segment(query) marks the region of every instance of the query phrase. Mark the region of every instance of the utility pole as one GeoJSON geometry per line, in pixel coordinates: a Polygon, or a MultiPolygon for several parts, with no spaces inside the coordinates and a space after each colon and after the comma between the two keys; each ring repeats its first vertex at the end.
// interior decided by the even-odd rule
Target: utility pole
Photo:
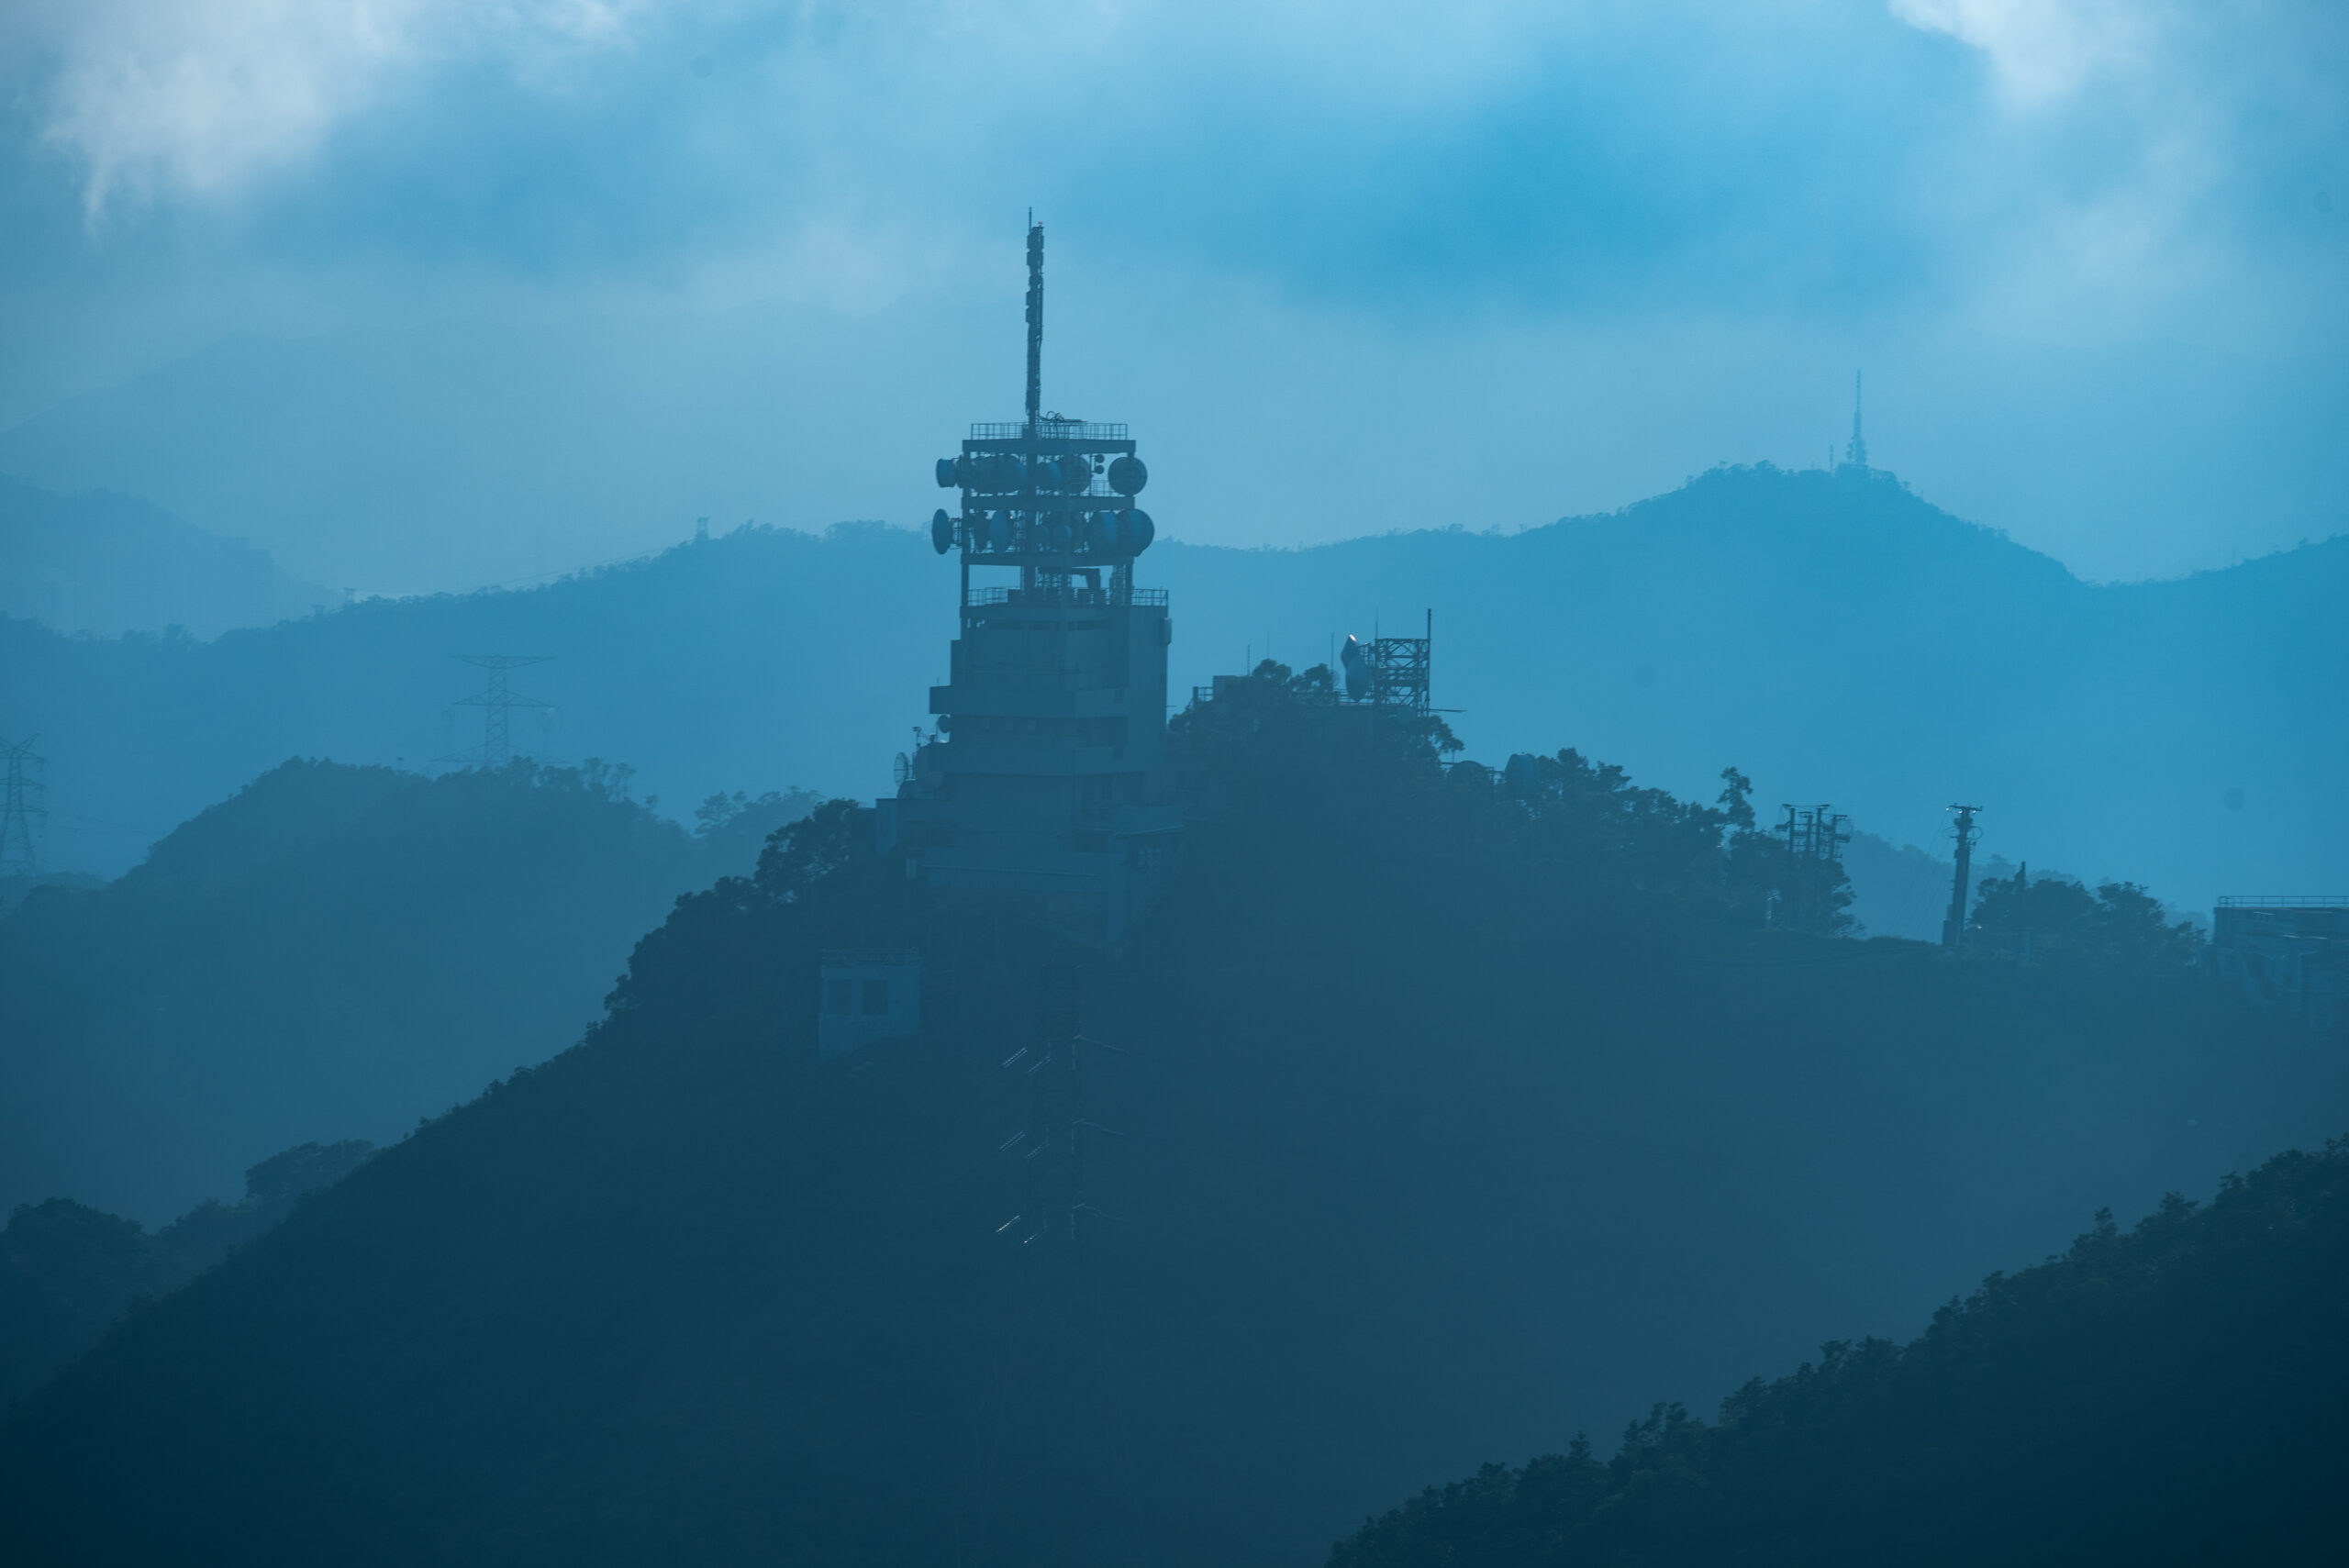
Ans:
{"type": "Polygon", "coordinates": [[[1952,833],[1956,844],[1955,865],[1951,901],[1943,929],[1943,946],[1953,951],[1962,947],[1969,908],[1971,848],[1979,837],[1974,819],[1980,807],[1976,806],[1954,804],[1948,809],[1959,814],[1952,833]]]}
{"type": "Polygon", "coordinates": [[[45,785],[28,776],[28,764],[38,770],[46,761],[30,751],[37,735],[17,743],[0,739],[0,758],[6,762],[5,793],[0,793],[0,877],[31,877],[39,874],[39,863],[32,829],[32,819],[47,817],[47,810],[33,802],[45,795],[45,785]]]}
{"type": "Polygon", "coordinates": [[[499,772],[509,766],[513,756],[510,736],[510,709],[516,706],[551,711],[555,705],[532,697],[511,694],[507,675],[510,670],[550,661],[551,656],[477,655],[454,655],[461,662],[489,671],[490,684],[486,690],[460,700],[455,706],[479,706],[484,710],[484,729],[481,765],[485,771],[499,772]]]}

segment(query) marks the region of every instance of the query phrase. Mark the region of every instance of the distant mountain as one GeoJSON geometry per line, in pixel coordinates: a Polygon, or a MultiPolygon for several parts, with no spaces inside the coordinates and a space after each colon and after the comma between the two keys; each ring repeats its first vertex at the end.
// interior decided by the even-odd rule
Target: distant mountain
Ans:
{"type": "Polygon", "coordinates": [[[60,632],[117,636],[127,631],[161,632],[173,626],[202,639],[236,627],[264,626],[322,607],[330,598],[327,591],[293,581],[261,550],[203,530],[145,501],[105,492],[64,496],[0,475],[0,614],[31,619],[60,632]]]}
{"type": "MultiPolygon", "coordinates": [[[[1754,777],[1761,804],[1829,802],[1887,842],[1938,852],[1951,801],[1982,806],[1983,853],[2143,882],[2176,906],[2204,909],[2218,893],[2349,891],[2349,835],[2338,830],[2334,781],[2349,773],[2340,671],[2349,667],[2349,538],[2175,582],[2102,587],[1925,503],[1887,474],[1719,469],[1626,511],[1500,537],[1457,530],[1392,535],[1313,550],[1243,551],[1162,543],[1141,561],[1141,581],[1171,591],[1176,696],[1267,651],[1297,667],[1321,661],[1343,633],[1416,632],[1433,609],[1435,695],[1476,758],[1567,742],[1659,785],[1698,795],[1728,762],[1754,777]]],[[[517,745],[555,756],[627,759],[647,790],[675,803],[755,783],[878,795],[945,672],[957,575],[918,534],[863,524],[814,536],[752,528],[537,590],[380,602],[199,645],[75,642],[0,621],[0,735],[39,730],[50,769],[54,865],[113,872],[150,836],[289,753],[325,754],[409,766],[480,745],[480,709],[454,706],[485,681],[451,655],[497,651],[553,656],[513,677],[516,689],[558,706],[517,714],[517,745]]]]}
{"type": "Polygon", "coordinates": [[[750,867],[767,831],[807,808],[806,796],[712,803],[697,836],[646,810],[610,770],[517,769],[428,778],[390,769],[298,761],[282,764],[180,827],[119,882],[93,889],[39,886],[0,921],[0,1208],[61,1195],[157,1223],[232,1186],[238,1173],[275,1151],[311,1140],[391,1140],[417,1121],[474,1095],[491,1079],[562,1050],[594,1017],[632,943],[680,895],[750,867]]]}
{"type": "Polygon", "coordinates": [[[2175,1196],[2126,1234],[2106,1214],[2059,1259],[1990,1279],[1910,1344],[1831,1342],[1792,1375],[1748,1384],[1724,1402],[1717,1426],[1661,1405],[1604,1461],[1587,1444],[1426,1492],[1338,1544],[1328,1568],[1630,1568],[1714,1562],[1836,1568],[1880,1564],[2318,1563],[2336,1561],[2349,1519],[2349,1442],[2337,1415],[2349,1392],[2339,1307],[2349,1288],[2349,1144],[2278,1156],[2244,1179],[2230,1177],[2208,1207],[2175,1196]]]}
{"type": "MultiPolygon", "coordinates": [[[[1211,781],[1169,899],[1120,957],[1069,951],[1019,924],[926,898],[847,803],[828,804],[785,835],[751,876],[681,901],[635,951],[611,1012],[577,1048],[412,1132],[185,1289],[138,1313],[0,1424],[0,1533],[24,1562],[934,1564],[1297,1564],[1412,1489],[1494,1456],[1546,1452],[1651,1399],[1707,1401],[1829,1338],[1914,1332],[1959,1282],[2056,1250],[2099,1205],[2134,1215],[2339,1128],[2349,1112],[2349,1055],[2279,1033],[2191,972],[2071,956],[2034,964],[1760,929],[1713,812],[1558,758],[1510,791],[1257,695],[1254,683],[1184,722],[1185,766],[1211,781]],[[852,943],[921,954],[921,1032],[829,1060],[816,1054],[822,949],[852,943]],[[1070,1027],[1095,1041],[1069,1074],[1070,1027]]],[[[2338,1384],[2338,1218],[2273,1201],[2266,1184],[2242,1218],[2195,1233],[2228,1251],[2203,1271],[2192,1248],[2110,1249],[2111,1279],[2085,1271],[2076,1334],[2032,1339],[2057,1360],[1967,1356],[1997,1383],[1923,1383],[1824,1470],[1856,1484],[1787,1496],[1788,1507],[1879,1518],[1910,1494],[1952,1501],[1920,1405],[1995,1473],[2003,1432],[2058,1480],[2097,1460],[2052,1453],[2143,1355],[2144,1442],[2184,1432],[2193,1412],[2280,1421],[2244,1448],[2278,1466],[2196,1476],[2245,1518],[2334,1448],[2288,1448],[2338,1384]],[[2134,1267],[2179,1262],[2179,1290],[2212,1284],[2205,1336],[2098,1335],[2165,1283],[2134,1267]],[[2213,1391],[2200,1370],[2310,1373],[2213,1391]]],[[[2055,1492],[2051,1531],[2111,1506],[2055,1492]]],[[[1779,1407],[1842,1435],[1814,1400],[1779,1407]]],[[[2336,1181],[2284,1188],[2337,1207],[2336,1181]]]]}

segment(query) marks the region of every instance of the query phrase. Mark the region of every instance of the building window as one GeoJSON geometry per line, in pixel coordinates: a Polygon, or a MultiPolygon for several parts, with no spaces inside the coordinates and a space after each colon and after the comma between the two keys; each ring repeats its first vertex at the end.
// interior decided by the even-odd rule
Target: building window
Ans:
{"type": "Polygon", "coordinates": [[[885,978],[866,980],[863,982],[863,1015],[869,1018],[886,1017],[889,1011],[889,981],[885,978]]]}
{"type": "Polygon", "coordinates": [[[825,1012],[832,1016],[846,1017],[852,1014],[852,982],[844,978],[829,979],[825,984],[825,1012]]]}

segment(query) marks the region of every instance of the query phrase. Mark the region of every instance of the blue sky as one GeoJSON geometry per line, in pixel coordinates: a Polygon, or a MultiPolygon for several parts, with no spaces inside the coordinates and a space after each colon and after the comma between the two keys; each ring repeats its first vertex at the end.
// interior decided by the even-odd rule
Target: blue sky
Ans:
{"type": "Polygon", "coordinates": [[[696,515],[794,523],[927,515],[926,460],[1018,402],[1019,227],[1032,205],[1052,237],[1048,402],[1137,425],[1170,532],[1208,542],[1290,543],[1430,524],[1515,528],[1639,499],[1716,462],[1815,462],[1848,431],[1851,371],[1867,368],[1874,454],[1934,500],[2102,578],[2172,574],[2341,530],[2349,463],[2349,14],[2336,4],[2174,4],[2159,0],[1775,0],[1702,4],[758,6],[722,0],[30,0],[0,19],[0,467],[59,485],[130,488],[264,546],[313,579],[384,591],[468,585],[630,552],[682,535],[696,515]]]}

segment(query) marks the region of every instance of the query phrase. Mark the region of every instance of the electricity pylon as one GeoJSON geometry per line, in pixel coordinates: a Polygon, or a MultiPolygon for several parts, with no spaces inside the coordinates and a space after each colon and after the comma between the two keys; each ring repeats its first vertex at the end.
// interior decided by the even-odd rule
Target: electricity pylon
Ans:
{"type": "Polygon", "coordinates": [[[550,661],[551,656],[475,655],[455,655],[462,662],[490,672],[490,685],[484,691],[460,700],[455,706],[475,706],[484,709],[484,728],[481,764],[485,772],[503,771],[511,762],[510,708],[518,707],[551,710],[555,705],[534,697],[515,695],[508,689],[507,673],[510,670],[550,661]]]}

